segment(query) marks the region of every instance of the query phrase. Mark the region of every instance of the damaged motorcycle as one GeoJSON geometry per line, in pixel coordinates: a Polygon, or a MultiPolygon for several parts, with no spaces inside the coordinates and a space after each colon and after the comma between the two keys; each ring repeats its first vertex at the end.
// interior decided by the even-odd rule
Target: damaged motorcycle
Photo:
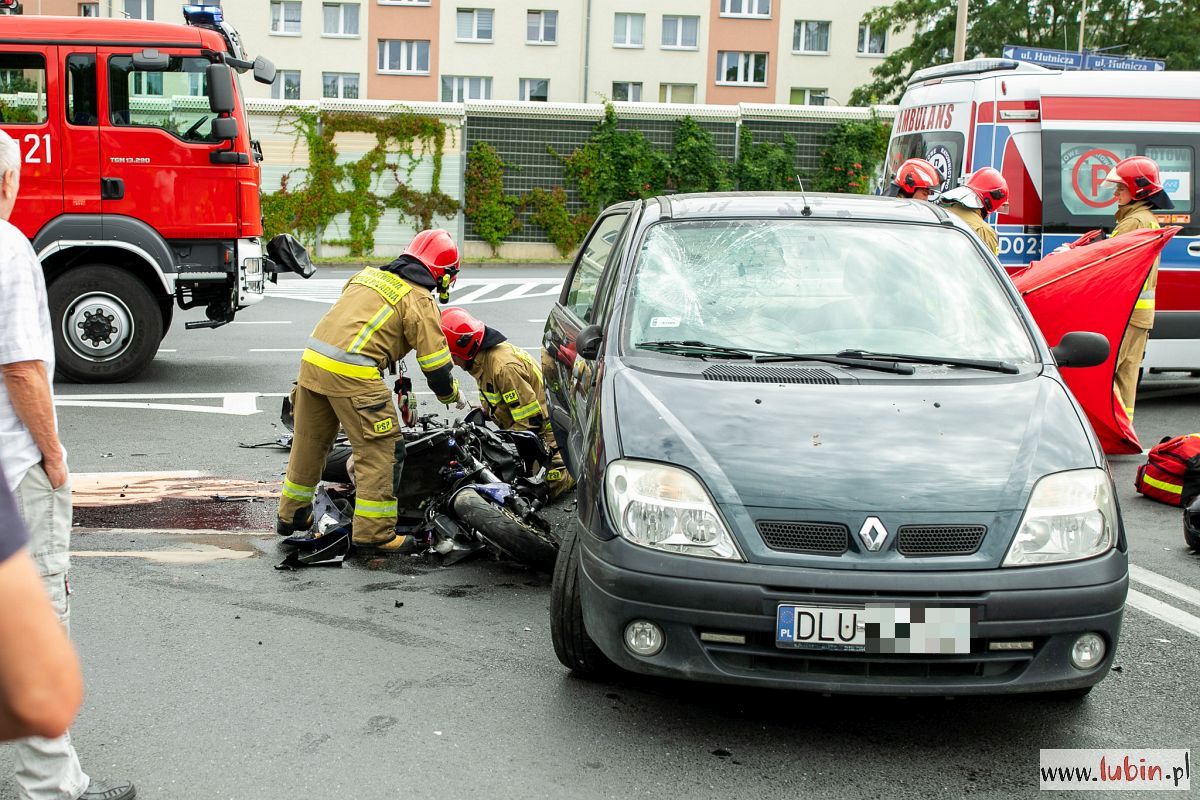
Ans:
{"type": "MultiPolygon", "coordinates": [[[[538,512],[548,502],[549,490],[545,478],[550,457],[541,438],[532,432],[499,430],[488,424],[478,409],[452,425],[433,415],[418,417],[397,444],[394,478],[398,509],[397,533],[411,535],[427,551],[438,552],[449,565],[485,550],[547,572],[553,569],[560,543],[551,526],[538,512]]],[[[296,567],[325,562],[326,556],[340,562],[345,555],[342,546],[332,546],[336,537],[345,537],[347,550],[354,498],[350,444],[339,442],[331,449],[322,476],[323,485],[318,487],[314,530],[302,536],[289,537],[285,542],[308,552],[309,563],[304,556],[290,557],[296,567]]],[[[282,420],[290,428],[291,410],[285,398],[282,420]]]]}

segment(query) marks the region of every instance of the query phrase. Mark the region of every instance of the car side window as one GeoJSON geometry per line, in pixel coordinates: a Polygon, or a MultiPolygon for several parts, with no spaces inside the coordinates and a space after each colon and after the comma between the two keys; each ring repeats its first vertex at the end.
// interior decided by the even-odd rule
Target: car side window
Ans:
{"type": "Polygon", "coordinates": [[[628,213],[617,213],[605,217],[598,223],[589,239],[583,245],[567,291],[564,306],[582,320],[587,320],[595,303],[600,280],[613,248],[617,240],[628,213]]]}
{"type": "Polygon", "coordinates": [[[632,226],[634,214],[627,214],[609,256],[607,263],[607,272],[603,274],[597,293],[597,298],[592,310],[592,314],[588,322],[603,325],[613,304],[615,286],[619,280],[620,270],[616,263],[620,258],[620,254],[625,248],[632,226]]]}
{"type": "Polygon", "coordinates": [[[71,54],[66,61],[67,84],[66,89],[66,119],[69,124],[80,126],[94,126],[99,124],[97,98],[96,56],[91,54],[71,54]]]}

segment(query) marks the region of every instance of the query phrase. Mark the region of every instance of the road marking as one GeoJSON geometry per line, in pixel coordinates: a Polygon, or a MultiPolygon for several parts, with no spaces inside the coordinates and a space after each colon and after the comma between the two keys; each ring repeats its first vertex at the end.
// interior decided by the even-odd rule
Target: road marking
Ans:
{"type": "MultiPolygon", "coordinates": [[[[465,278],[459,277],[451,293],[451,304],[458,305],[516,301],[556,295],[560,293],[563,281],[562,277],[542,278],[465,278]]],[[[305,301],[331,305],[340,297],[346,282],[340,279],[324,279],[315,278],[305,281],[288,281],[277,286],[269,286],[266,293],[268,297],[305,301]]]]}
{"type": "Polygon", "coordinates": [[[203,550],[171,550],[149,551],[71,551],[72,558],[110,558],[117,557],[138,558],[166,563],[185,564],[203,563],[218,560],[239,560],[253,557],[255,552],[218,548],[203,550]]]}
{"type": "Polygon", "coordinates": [[[230,323],[236,325],[271,325],[292,324],[292,320],[238,320],[230,323]]]}
{"type": "Polygon", "coordinates": [[[160,349],[156,352],[159,354],[168,353],[175,353],[179,351],[176,349],[160,349]]]}
{"type": "Polygon", "coordinates": [[[1200,590],[1193,588],[1141,567],[1131,564],[1129,568],[1131,577],[1134,581],[1184,601],[1200,608],[1200,590]]]}
{"type": "Polygon", "coordinates": [[[1126,604],[1195,636],[1200,638],[1200,618],[1155,598],[1130,589],[1126,604]]]}
{"type": "Polygon", "coordinates": [[[304,348],[251,348],[248,352],[273,352],[296,353],[300,353],[304,352],[304,348]]]}
{"type": "Polygon", "coordinates": [[[77,395],[64,395],[55,398],[55,406],[62,407],[102,408],[123,408],[139,410],[156,410],[239,416],[247,416],[261,413],[257,406],[257,398],[287,397],[287,393],[234,392],[230,393],[117,394],[77,395]],[[177,400],[182,399],[218,399],[222,401],[220,406],[151,402],[161,400],[177,400]]]}
{"type": "Polygon", "coordinates": [[[547,321],[544,319],[529,319],[528,322],[533,323],[544,323],[547,321]]]}

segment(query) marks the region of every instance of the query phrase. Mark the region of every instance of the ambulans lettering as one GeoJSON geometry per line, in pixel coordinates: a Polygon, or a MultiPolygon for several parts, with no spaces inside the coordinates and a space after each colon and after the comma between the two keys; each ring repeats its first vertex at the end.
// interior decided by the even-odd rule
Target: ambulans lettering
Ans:
{"type": "Polygon", "coordinates": [[[953,127],[954,104],[938,104],[911,108],[902,111],[896,122],[894,135],[929,130],[947,130],[953,127]]]}

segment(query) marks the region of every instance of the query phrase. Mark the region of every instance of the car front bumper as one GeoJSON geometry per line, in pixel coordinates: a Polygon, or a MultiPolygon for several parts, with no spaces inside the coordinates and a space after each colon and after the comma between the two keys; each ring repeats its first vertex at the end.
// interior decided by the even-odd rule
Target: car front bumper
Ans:
{"type": "Polygon", "coordinates": [[[632,672],[705,681],[837,693],[901,695],[958,695],[1058,691],[1089,687],[1107,675],[1115,655],[1128,585],[1128,556],[1118,550],[1085,562],[1041,567],[929,573],[796,568],[740,563],[720,563],[648,550],[617,539],[602,541],[581,531],[579,583],[584,622],[589,635],[610,660],[632,672]],[[890,603],[973,608],[971,653],[955,655],[916,655],[781,649],[775,645],[776,609],[780,603],[843,606],[890,603]],[[623,629],[633,620],[652,620],[666,633],[663,649],[651,658],[636,655],[624,646],[623,629]],[[1084,672],[1071,665],[1070,652],[1077,637],[1084,632],[1100,633],[1108,646],[1103,662],[1084,672]],[[1032,650],[994,650],[992,642],[1032,641],[1032,650]],[[745,644],[701,640],[703,633],[745,637],[745,644]]]}

